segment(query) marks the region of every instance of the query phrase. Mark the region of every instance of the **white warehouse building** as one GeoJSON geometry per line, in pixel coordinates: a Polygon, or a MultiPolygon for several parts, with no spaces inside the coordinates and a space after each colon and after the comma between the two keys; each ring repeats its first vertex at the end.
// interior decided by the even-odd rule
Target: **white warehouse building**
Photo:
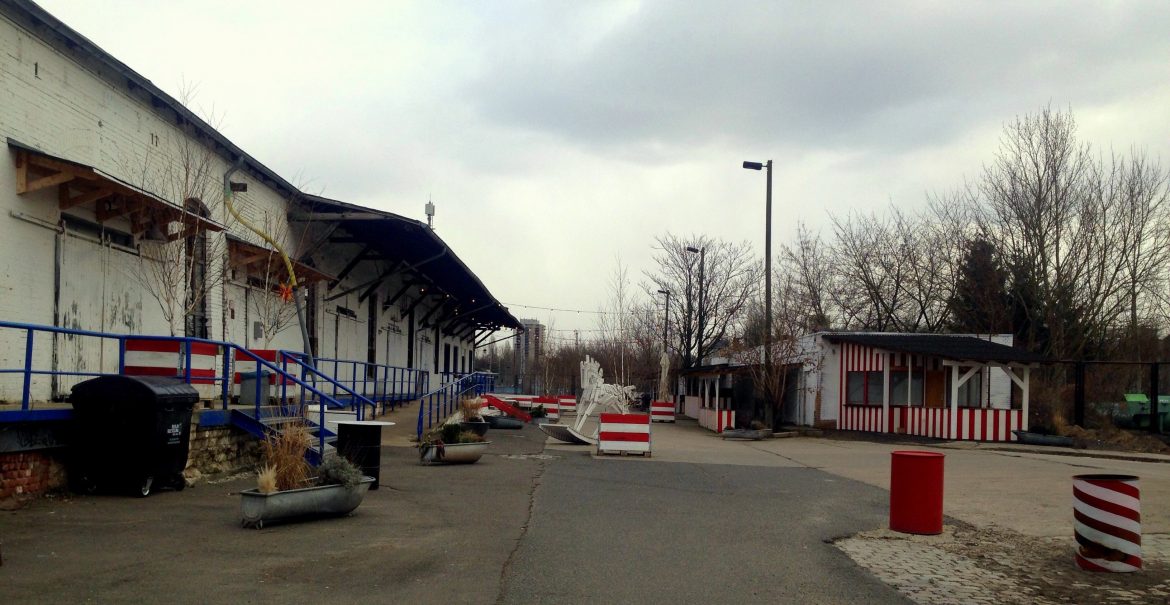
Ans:
{"type": "MultiPolygon", "coordinates": [[[[471,370],[475,345],[495,331],[521,325],[426,222],[303,193],[156,86],[30,1],[0,1],[0,143],[0,257],[0,371],[0,423],[38,420],[38,411],[67,396],[72,385],[94,374],[115,373],[130,365],[123,340],[81,334],[168,336],[224,341],[249,350],[309,352],[321,361],[317,368],[351,384],[409,370],[415,395],[422,375],[432,386],[471,370]],[[303,298],[307,333],[303,339],[294,305],[287,301],[290,277],[276,248],[287,250],[303,298]]],[[[223,348],[183,365],[223,375],[223,348]]],[[[206,399],[219,399],[223,376],[200,388],[206,399]]]]}

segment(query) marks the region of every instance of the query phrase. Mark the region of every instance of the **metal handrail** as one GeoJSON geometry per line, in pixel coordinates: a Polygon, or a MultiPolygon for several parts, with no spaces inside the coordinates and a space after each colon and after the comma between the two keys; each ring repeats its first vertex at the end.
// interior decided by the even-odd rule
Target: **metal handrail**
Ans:
{"type": "MultiPolygon", "coordinates": [[[[315,358],[315,372],[324,373],[330,363],[333,369],[332,375],[325,374],[334,385],[333,396],[337,397],[338,388],[350,395],[362,399],[361,403],[371,405],[377,411],[377,403],[381,403],[383,413],[388,405],[393,409],[395,403],[410,400],[429,389],[429,372],[425,370],[362,361],[325,358],[315,358]],[[348,380],[341,377],[341,366],[348,366],[350,376],[348,380]]],[[[303,353],[293,351],[279,350],[282,360],[291,360],[302,364],[303,353]]]]}
{"type": "MultiPolygon", "coordinates": [[[[290,359],[300,367],[302,379],[307,373],[316,378],[321,378],[330,383],[334,386],[332,399],[336,402],[337,390],[339,388],[354,398],[356,403],[362,404],[355,406],[356,420],[364,420],[364,409],[366,405],[372,407],[375,415],[377,411],[377,404],[346,386],[334,378],[305,363],[303,354],[295,354],[291,352],[279,351],[283,367],[287,370],[287,364],[290,359]]],[[[285,400],[285,385],[282,384],[282,400],[285,400]]]]}
{"type": "Polygon", "coordinates": [[[440,419],[451,415],[454,411],[454,406],[465,393],[472,392],[479,396],[494,389],[495,374],[480,372],[464,375],[457,381],[447,383],[420,397],[420,401],[416,431],[417,436],[420,442],[424,431],[435,424],[436,411],[440,419]]]}
{"type": "MultiPolygon", "coordinates": [[[[30,412],[31,400],[31,379],[33,375],[80,376],[98,377],[111,374],[107,372],[79,372],[55,370],[38,370],[33,368],[33,349],[36,333],[60,334],[95,338],[118,342],[118,374],[125,372],[126,340],[170,342],[180,343],[184,369],[173,377],[190,384],[192,380],[191,354],[192,344],[203,343],[221,348],[223,355],[222,376],[199,377],[198,380],[220,383],[223,410],[228,409],[233,374],[231,364],[236,356],[229,353],[240,353],[257,363],[257,368],[266,368],[285,381],[289,381],[318,396],[325,402],[331,402],[339,407],[343,405],[331,396],[244,348],[230,342],[190,337],[120,334],[6,321],[0,321],[0,329],[25,330],[25,347],[24,367],[20,369],[3,369],[0,373],[22,373],[24,377],[22,386],[21,413],[30,412]]],[[[260,418],[261,381],[256,380],[256,418],[260,418]]],[[[319,443],[321,454],[325,449],[325,435],[322,429],[319,433],[319,443]]],[[[319,425],[324,429],[324,413],[326,405],[322,405],[319,414],[319,425]]]]}

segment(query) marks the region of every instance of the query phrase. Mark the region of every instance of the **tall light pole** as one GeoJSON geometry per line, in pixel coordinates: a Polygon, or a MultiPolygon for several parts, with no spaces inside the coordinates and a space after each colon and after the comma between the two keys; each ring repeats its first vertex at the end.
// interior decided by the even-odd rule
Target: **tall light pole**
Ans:
{"type": "Polygon", "coordinates": [[[771,378],[772,369],[770,364],[771,358],[772,317],[771,308],[771,233],[772,169],[773,163],[770,159],[764,164],[757,162],[743,161],[743,169],[760,170],[766,167],[767,182],[766,195],[766,212],[765,223],[766,227],[765,252],[765,315],[764,358],[765,394],[767,401],[767,407],[765,411],[766,422],[772,427],[773,406],[771,388],[772,382],[771,378]]]}
{"type": "Polygon", "coordinates": [[[696,248],[692,246],[687,246],[686,251],[693,253],[698,253],[700,257],[698,316],[698,329],[696,341],[696,362],[701,365],[702,361],[702,343],[704,323],[704,296],[705,292],[704,279],[705,251],[705,247],[696,248]]]}
{"type": "Polygon", "coordinates": [[[666,296],[665,304],[664,323],[663,351],[668,353],[669,331],[669,313],[670,309],[669,305],[671,292],[668,290],[661,289],[657,292],[666,296]]]}

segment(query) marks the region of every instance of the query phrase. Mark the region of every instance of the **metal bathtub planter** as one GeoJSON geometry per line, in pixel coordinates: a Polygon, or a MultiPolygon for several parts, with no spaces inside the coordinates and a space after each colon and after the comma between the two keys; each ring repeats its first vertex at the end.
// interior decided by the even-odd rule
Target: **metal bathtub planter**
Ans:
{"type": "Polygon", "coordinates": [[[477,462],[486,451],[487,447],[491,441],[480,442],[436,445],[431,443],[421,446],[420,458],[423,463],[468,464],[477,462]]]}
{"type": "Polygon", "coordinates": [[[1075,447],[1075,441],[1072,437],[1033,433],[1020,430],[1011,431],[1017,436],[1018,443],[1032,445],[1075,447]]]}
{"type": "Polygon", "coordinates": [[[375,481],[373,477],[363,476],[361,482],[352,488],[341,485],[328,485],[266,493],[261,493],[254,488],[240,492],[241,496],[242,523],[244,527],[262,528],[265,523],[295,519],[328,516],[340,516],[350,513],[359,506],[370,486],[375,481]]]}

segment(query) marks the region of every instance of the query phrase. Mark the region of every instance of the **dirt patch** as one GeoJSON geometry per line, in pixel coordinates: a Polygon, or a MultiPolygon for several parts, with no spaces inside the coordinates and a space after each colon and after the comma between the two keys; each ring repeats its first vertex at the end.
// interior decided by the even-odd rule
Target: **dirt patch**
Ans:
{"type": "Polygon", "coordinates": [[[1119,429],[1111,426],[1099,429],[1087,429],[1076,426],[1068,426],[1063,429],[1062,434],[1074,439],[1074,445],[1078,448],[1165,454],[1170,454],[1170,447],[1163,437],[1144,432],[1119,429]]]}

